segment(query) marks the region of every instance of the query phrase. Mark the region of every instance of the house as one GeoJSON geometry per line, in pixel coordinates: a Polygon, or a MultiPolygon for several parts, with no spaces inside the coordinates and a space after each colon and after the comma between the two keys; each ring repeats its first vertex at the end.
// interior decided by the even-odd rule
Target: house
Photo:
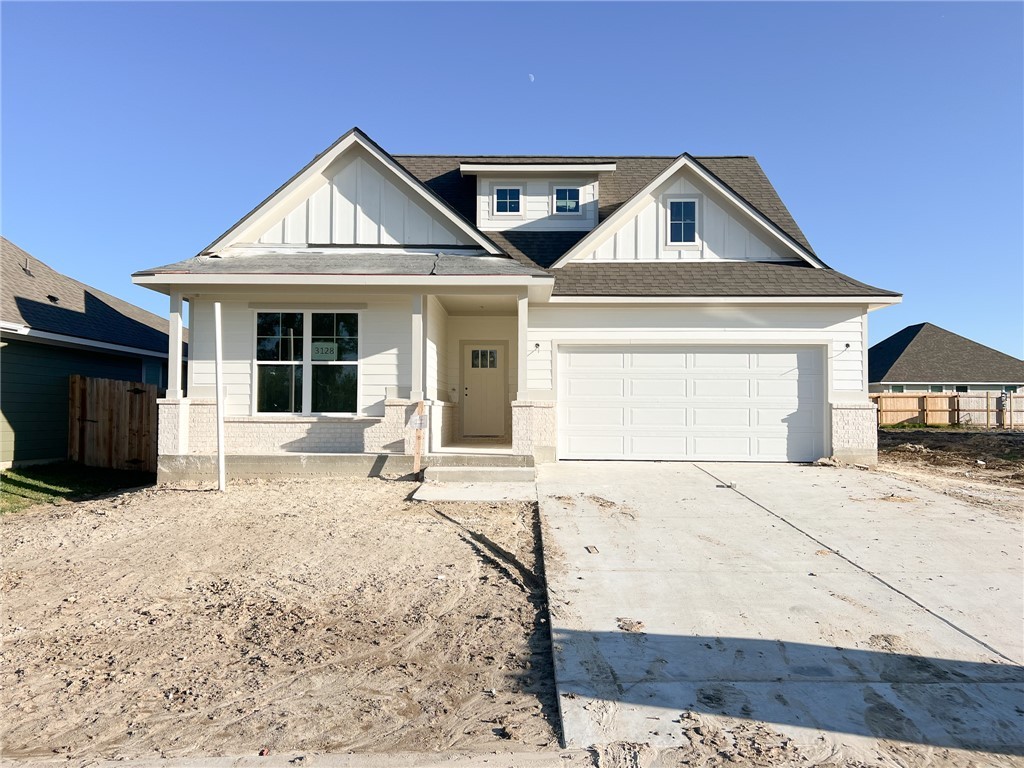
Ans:
{"type": "Polygon", "coordinates": [[[70,375],[144,382],[165,386],[167,379],[168,321],[60,273],[6,239],[1,237],[2,273],[0,293],[0,467],[64,460],[68,454],[68,383],[70,375]]]}
{"type": "Polygon", "coordinates": [[[876,458],[875,406],[867,398],[867,312],[900,301],[900,295],[865,284],[829,268],[812,248],[753,157],[571,157],[391,155],[358,129],[349,131],[195,257],[134,273],[136,283],[170,295],[172,354],[184,300],[190,302],[192,343],[186,398],[173,372],[160,413],[160,451],[163,476],[201,466],[215,452],[214,313],[222,309],[226,454],[261,457],[264,472],[286,465],[289,454],[407,454],[413,451],[417,406],[424,404],[427,454],[501,452],[539,462],[563,459],[806,461],[829,455],[869,463],[876,458]]]}
{"type": "Polygon", "coordinates": [[[905,328],[869,348],[869,391],[873,393],[907,393],[920,392],[943,393],[1001,392],[1012,393],[1024,390],[1024,361],[993,349],[930,323],[920,323],[905,328]]]}

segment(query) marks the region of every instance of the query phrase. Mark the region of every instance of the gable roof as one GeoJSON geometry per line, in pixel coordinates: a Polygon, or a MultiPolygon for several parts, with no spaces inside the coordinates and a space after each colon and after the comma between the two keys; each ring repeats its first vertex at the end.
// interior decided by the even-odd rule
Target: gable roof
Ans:
{"type": "Polygon", "coordinates": [[[357,127],[353,127],[312,160],[231,227],[200,252],[201,255],[229,245],[231,240],[246,231],[262,218],[274,219],[287,213],[283,206],[290,195],[311,182],[316,182],[318,175],[353,145],[360,146],[395,175],[397,179],[430,209],[437,212],[471,240],[492,255],[501,255],[498,247],[469,220],[402,166],[385,150],[357,127]]]}
{"type": "Polygon", "coordinates": [[[927,322],[907,327],[869,348],[869,382],[924,383],[984,383],[1001,384],[1024,383],[1024,361],[1003,353],[927,322]]]}
{"type": "MultiPolygon", "coordinates": [[[[679,158],[667,156],[557,156],[405,155],[399,154],[392,157],[469,221],[475,221],[476,181],[472,176],[463,176],[459,169],[460,163],[501,163],[511,165],[545,163],[616,163],[616,171],[599,174],[600,187],[598,221],[602,222],[673,164],[679,158]]],[[[692,158],[809,253],[815,254],[808,241],[753,156],[695,156],[692,158]]]]}
{"type": "Polygon", "coordinates": [[[26,326],[32,330],[121,346],[153,351],[166,356],[168,348],[168,320],[71,278],[53,269],[6,239],[0,236],[0,258],[2,262],[2,279],[0,283],[0,321],[18,326],[26,326]]]}

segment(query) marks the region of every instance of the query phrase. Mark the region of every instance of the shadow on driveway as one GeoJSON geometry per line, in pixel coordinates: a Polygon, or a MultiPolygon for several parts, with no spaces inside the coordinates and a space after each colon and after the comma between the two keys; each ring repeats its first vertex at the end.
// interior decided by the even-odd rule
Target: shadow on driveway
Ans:
{"type": "Polygon", "coordinates": [[[638,632],[588,632],[558,629],[552,632],[561,708],[568,732],[586,731],[593,744],[611,740],[594,731],[593,701],[605,702],[605,707],[623,726],[633,728],[656,719],[662,735],[684,711],[749,719],[778,725],[819,729],[827,732],[896,740],[931,746],[1024,755],[1024,667],[1010,664],[960,661],[895,652],[833,647],[759,639],[661,635],[638,632]]]}

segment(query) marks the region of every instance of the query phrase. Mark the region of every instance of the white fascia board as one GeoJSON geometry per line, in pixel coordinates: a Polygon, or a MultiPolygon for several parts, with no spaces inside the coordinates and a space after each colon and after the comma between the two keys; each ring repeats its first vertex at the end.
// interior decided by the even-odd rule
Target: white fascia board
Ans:
{"type": "Polygon", "coordinates": [[[422,288],[424,293],[429,293],[441,286],[530,286],[542,282],[553,283],[553,277],[541,276],[470,276],[464,275],[423,277],[395,275],[334,275],[312,274],[155,274],[132,276],[133,284],[151,287],[209,285],[252,286],[279,285],[317,287],[326,285],[371,286],[398,286],[422,288]]]}
{"type": "MultiPolygon", "coordinates": [[[[604,296],[552,296],[549,303],[582,304],[631,304],[635,305],[654,304],[749,304],[825,304],[829,305],[840,304],[866,305],[879,304],[880,299],[876,297],[853,296],[787,297],[741,297],[737,296],[707,297],[670,297],[654,296],[650,297],[604,296]]],[[[902,299],[898,298],[884,299],[885,305],[898,303],[902,299]]]]}
{"type": "Polygon", "coordinates": [[[514,173],[591,173],[612,172],[616,170],[616,162],[608,163],[552,163],[516,164],[460,163],[460,170],[462,174],[514,173]]]}
{"type": "Polygon", "coordinates": [[[823,268],[824,264],[782,231],[745,201],[700,167],[688,155],[683,154],[622,206],[600,224],[551,266],[552,269],[559,268],[579,255],[592,250],[614,235],[618,228],[639,211],[655,190],[684,168],[689,168],[705,182],[736,205],[775,240],[794,252],[802,259],[818,268],[823,268]]]}
{"type": "Polygon", "coordinates": [[[370,142],[363,139],[356,129],[343,137],[278,191],[246,216],[227,232],[205,249],[202,253],[215,252],[235,242],[246,242],[263,222],[284,216],[290,204],[298,197],[311,194],[316,186],[323,182],[325,170],[352,146],[357,145],[400,178],[410,190],[432,210],[440,214],[461,232],[478,244],[488,253],[500,255],[501,251],[423,187],[422,183],[370,142]]]}
{"type": "Polygon", "coordinates": [[[0,322],[0,333],[7,335],[16,335],[60,346],[81,347],[151,357],[168,358],[167,352],[159,352],[153,350],[109,343],[78,337],[36,330],[28,326],[5,322],[0,322]]]}

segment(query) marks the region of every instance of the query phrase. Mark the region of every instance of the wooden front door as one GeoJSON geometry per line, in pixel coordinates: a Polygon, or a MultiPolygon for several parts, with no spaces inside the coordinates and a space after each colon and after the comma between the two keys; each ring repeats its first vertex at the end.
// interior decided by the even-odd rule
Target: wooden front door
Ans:
{"type": "Polygon", "coordinates": [[[506,346],[483,343],[465,344],[463,351],[462,381],[463,385],[462,401],[463,436],[503,436],[505,429],[505,416],[507,372],[506,346]]]}

